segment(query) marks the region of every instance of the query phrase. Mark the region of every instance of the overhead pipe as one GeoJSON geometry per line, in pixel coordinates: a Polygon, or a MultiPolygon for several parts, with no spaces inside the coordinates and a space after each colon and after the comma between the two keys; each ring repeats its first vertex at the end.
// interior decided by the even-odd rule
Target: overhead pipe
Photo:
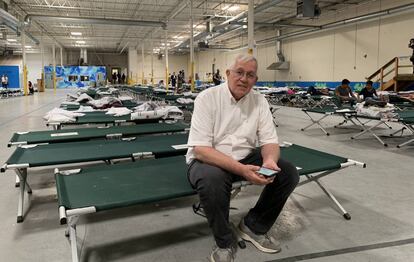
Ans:
{"type": "MultiPolygon", "coordinates": [[[[241,25],[231,24],[229,23],[233,22],[237,22],[247,17],[247,11],[245,11],[232,18],[227,20],[220,24],[212,28],[213,35],[212,39],[213,38],[219,37],[218,36],[228,32],[242,27],[241,25]]],[[[256,14],[283,1],[284,0],[273,0],[266,2],[259,5],[255,7],[254,12],[256,14]]],[[[194,41],[198,41],[205,38],[210,35],[212,34],[207,30],[203,32],[194,37],[194,41]]],[[[174,48],[176,49],[180,49],[184,47],[184,48],[189,44],[190,40],[188,39],[174,48]]]]}
{"type": "MultiPolygon", "coordinates": [[[[285,27],[302,28],[319,28],[322,26],[308,25],[289,24],[281,23],[277,23],[255,23],[255,25],[263,27],[285,27]]],[[[246,22],[239,22],[231,21],[233,22],[229,22],[229,24],[239,25],[243,26],[249,24],[246,22]]]]}
{"type": "MultiPolygon", "coordinates": [[[[23,31],[23,27],[24,27],[19,21],[19,20],[3,9],[0,9],[0,21],[3,21],[3,24],[9,28],[14,31],[18,34],[20,34],[20,31],[23,31]]],[[[25,32],[25,35],[29,38],[37,45],[39,45],[40,41],[34,37],[34,36],[27,32],[25,32]]]]}
{"type": "MultiPolygon", "coordinates": [[[[414,4],[409,4],[376,12],[369,14],[359,16],[354,18],[346,19],[339,21],[330,23],[320,26],[320,28],[308,29],[297,31],[283,35],[275,37],[260,40],[256,43],[259,45],[264,45],[278,41],[290,38],[297,37],[323,31],[337,28],[342,26],[349,25],[359,22],[364,22],[376,18],[383,16],[396,14],[405,12],[409,12],[414,11],[414,4]]],[[[240,49],[247,48],[247,45],[230,48],[232,51],[240,49]]]]}
{"type": "Polygon", "coordinates": [[[320,26],[320,28],[311,29],[298,31],[286,34],[272,39],[275,40],[281,40],[294,37],[312,33],[320,31],[325,30],[336,28],[342,26],[353,24],[355,23],[369,20],[388,15],[396,14],[402,12],[413,11],[409,9],[414,9],[414,4],[408,4],[402,6],[388,9],[381,11],[374,12],[370,14],[363,15],[352,18],[346,19],[339,21],[330,23],[320,26]]]}
{"type": "MultiPolygon", "coordinates": [[[[229,25],[232,22],[237,22],[245,18],[247,18],[248,12],[244,12],[228,20],[213,28],[213,31],[222,29],[229,25]]],[[[254,9],[254,13],[255,15],[267,9],[284,1],[285,0],[270,0],[270,1],[257,5],[254,9]]]]}
{"type": "Polygon", "coordinates": [[[62,16],[63,17],[57,16],[34,15],[27,15],[24,19],[26,23],[30,24],[31,20],[55,21],[68,22],[72,23],[87,24],[92,24],[115,25],[134,26],[138,26],[159,27],[166,28],[166,23],[158,21],[138,20],[111,19],[101,18],[76,17],[62,16]]]}

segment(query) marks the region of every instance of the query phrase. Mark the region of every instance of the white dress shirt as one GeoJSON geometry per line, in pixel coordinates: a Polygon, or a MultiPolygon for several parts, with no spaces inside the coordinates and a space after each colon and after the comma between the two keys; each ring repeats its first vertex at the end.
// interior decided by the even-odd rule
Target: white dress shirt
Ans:
{"type": "Polygon", "coordinates": [[[194,146],[209,146],[229,156],[238,161],[244,158],[257,146],[261,146],[272,143],[277,144],[278,139],[271,112],[267,101],[263,95],[252,90],[246,95],[238,101],[235,100],[228,87],[227,83],[222,84],[208,89],[200,93],[195,100],[188,143],[189,148],[186,157],[186,161],[188,165],[195,157],[194,150],[194,146]]]}

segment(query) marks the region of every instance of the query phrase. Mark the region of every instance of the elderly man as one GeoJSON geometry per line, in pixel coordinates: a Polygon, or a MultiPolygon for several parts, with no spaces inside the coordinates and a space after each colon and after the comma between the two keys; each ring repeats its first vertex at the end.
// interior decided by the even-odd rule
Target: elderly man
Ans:
{"type": "Polygon", "coordinates": [[[230,198],[232,182],[246,180],[258,185],[265,186],[257,203],[240,222],[236,232],[244,239],[250,242],[261,251],[269,253],[275,253],[280,251],[280,244],[267,234],[279,215],[289,196],[296,186],[299,180],[296,168],[288,162],[279,158],[280,152],[277,136],[269,106],[264,96],[251,90],[257,80],[257,61],[253,56],[243,55],[237,57],[234,64],[226,72],[228,82],[202,92],[196,99],[188,143],[189,149],[187,155],[188,173],[189,181],[199,194],[200,202],[205,212],[217,246],[213,250],[210,257],[211,261],[233,261],[235,253],[235,237],[230,226],[229,219],[230,198]],[[278,172],[276,176],[266,177],[258,173],[261,166],[278,172]]]}

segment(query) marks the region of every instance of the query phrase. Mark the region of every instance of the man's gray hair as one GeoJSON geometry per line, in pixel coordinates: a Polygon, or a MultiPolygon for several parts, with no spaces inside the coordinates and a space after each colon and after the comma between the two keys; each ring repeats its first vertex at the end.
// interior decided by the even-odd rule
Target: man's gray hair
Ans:
{"type": "Polygon", "coordinates": [[[234,62],[230,67],[230,69],[236,69],[236,66],[238,62],[247,62],[254,61],[256,65],[256,72],[258,68],[258,63],[256,58],[252,55],[248,54],[241,54],[239,55],[238,55],[234,61],[234,62]]]}

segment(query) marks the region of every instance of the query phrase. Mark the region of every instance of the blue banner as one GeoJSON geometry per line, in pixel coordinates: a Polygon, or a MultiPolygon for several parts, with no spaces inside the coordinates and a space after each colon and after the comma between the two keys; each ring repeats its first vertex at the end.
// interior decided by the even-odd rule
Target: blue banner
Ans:
{"type": "MultiPolygon", "coordinates": [[[[102,74],[102,79],[106,79],[106,70],[105,66],[56,66],[56,88],[80,87],[84,87],[89,86],[96,84],[97,80],[97,76],[99,73],[102,74]]],[[[45,66],[45,74],[52,74],[53,68],[52,66],[45,66]]]]}
{"type": "Polygon", "coordinates": [[[20,66],[0,66],[0,77],[3,75],[7,75],[8,79],[8,88],[20,88],[19,68],[19,67],[20,66]]]}
{"type": "MultiPolygon", "coordinates": [[[[280,87],[301,87],[306,89],[307,87],[312,86],[316,87],[317,88],[325,88],[334,89],[338,86],[341,85],[341,82],[316,81],[260,81],[255,84],[258,86],[280,87]]],[[[351,81],[350,86],[354,91],[360,91],[364,86],[365,88],[365,82],[352,82],[351,81]]],[[[373,83],[373,87],[377,89],[379,87],[379,83],[373,83]]]]}

